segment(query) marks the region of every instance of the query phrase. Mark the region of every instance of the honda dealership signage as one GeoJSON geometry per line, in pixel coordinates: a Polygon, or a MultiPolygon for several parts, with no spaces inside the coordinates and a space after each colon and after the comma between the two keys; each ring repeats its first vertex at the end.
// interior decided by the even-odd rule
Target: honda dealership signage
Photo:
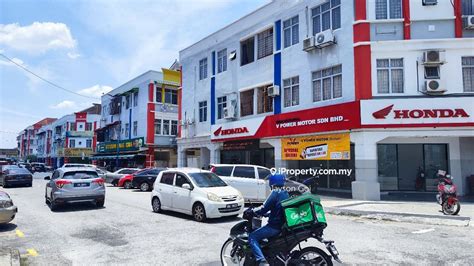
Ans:
{"type": "Polygon", "coordinates": [[[362,126],[373,126],[377,125],[394,127],[415,126],[470,126],[474,125],[474,109],[473,98],[440,98],[425,98],[393,99],[365,100],[361,101],[361,122],[362,126]]]}
{"type": "Polygon", "coordinates": [[[220,140],[228,140],[246,138],[259,138],[305,134],[330,131],[354,129],[360,127],[360,111],[358,102],[347,103],[292,112],[255,118],[245,119],[211,126],[212,133],[211,139],[215,141],[220,140]]]}

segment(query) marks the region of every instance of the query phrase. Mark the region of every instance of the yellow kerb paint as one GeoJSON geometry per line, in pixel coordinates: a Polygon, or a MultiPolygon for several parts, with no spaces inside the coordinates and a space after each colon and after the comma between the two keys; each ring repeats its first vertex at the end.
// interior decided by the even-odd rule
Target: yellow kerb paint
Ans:
{"type": "Polygon", "coordinates": [[[21,238],[25,237],[24,236],[24,233],[21,231],[17,229],[16,231],[16,235],[21,238]]]}

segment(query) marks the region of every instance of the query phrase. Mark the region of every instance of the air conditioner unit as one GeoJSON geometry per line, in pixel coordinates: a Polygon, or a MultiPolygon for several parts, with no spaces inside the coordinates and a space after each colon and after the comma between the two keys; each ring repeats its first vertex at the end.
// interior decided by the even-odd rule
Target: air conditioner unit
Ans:
{"type": "Polygon", "coordinates": [[[314,35],[303,40],[303,51],[309,52],[310,51],[314,50],[316,48],[315,45],[315,40],[314,35]]]}
{"type": "Polygon", "coordinates": [[[436,0],[423,0],[422,3],[423,6],[432,5],[437,5],[438,1],[436,0]]]}
{"type": "Polygon", "coordinates": [[[428,50],[430,51],[425,51],[423,54],[423,64],[432,64],[436,65],[443,64],[445,61],[445,55],[444,51],[436,50],[428,50]]]}
{"type": "Polygon", "coordinates": [[[474,29],[474,15],[471,15],[467,16],[467,20],[466,27],[464,28],[469,29],[474,29]]]}
{"type": "Polygon", "coordinates": [[[315,45],[317,48],[321,48],[335,44],[335,37],[332,30],[331,29],[318,33],[315,37],[315,45]]]}
{"type": "Polygon", "coordinates": [[[280,86],[276,85],[274,85],[269,87],[268,87],[267,91],[267,95],[270,97],[274,97],[280,95],[280,86]]]}
{"type": "Polygon", "coordinates": [[[429,80],[425,80],[425,92],[429,94],[438,94],[443,93],[447,90],[441,86],[441,81],[438,79],[427,79],[429,80]]]}
{"type": "Polygon", "coordinates": [[[227,119],[232,120],[236,118],[236,116],[235,107],[231,105],[229,106],[224,108],[224,119],[227,119]]]}

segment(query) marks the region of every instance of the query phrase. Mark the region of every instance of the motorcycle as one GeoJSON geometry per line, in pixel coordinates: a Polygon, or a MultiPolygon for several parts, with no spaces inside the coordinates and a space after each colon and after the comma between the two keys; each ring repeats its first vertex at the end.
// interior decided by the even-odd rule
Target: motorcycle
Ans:
{"type": "Polygon", "coordinates": [[[447,215],[456,215],[459,213],[461,206],[459,201],[457,197],[457,190],[456,185],[453,184],[452,178],[450,175],[446,175],[446,172],[442,170],[438,171],[439,180],[437,188],[439,193],[436,195],[437,201],[442,207],[442,212],[447,215]]]}
{"type": "MultiPolygon", "coordinates": [[[[327,227],[325,223],[317,223],[312,226],[290,231],[285,229],[278,235],[262,241],[260,244],[264,255],[270,265],[333,265],[332,260],[333,259],[341,263],[338,252],[332,240],[323,240],[323,230],[327,227]],[[307,242],[311,237],[324,244],[330,255],[316,247],[307,247],[301,248],[301,242],[307,242]]],[[[244,212],[243,216],[244,220],[232,227],[229,238],[224,243],[221,250],[221,261],[222,265],[256,265],[256,261],[250,246],[248,237],[250,233],[261,227],[261,217],[256,217],[253,211],[252,206],[244,212]]]]}

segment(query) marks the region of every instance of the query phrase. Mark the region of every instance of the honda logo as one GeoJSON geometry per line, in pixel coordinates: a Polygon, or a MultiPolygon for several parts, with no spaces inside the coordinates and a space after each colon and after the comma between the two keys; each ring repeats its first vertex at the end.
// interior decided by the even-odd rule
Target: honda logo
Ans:
{"type": "Polygon", "coordinates": [[[217,137],[220,136],[231,135],[238,134],[249,133],[248,128],[246,127],[242,127],[227,129],[222,129],[222,127],[219,127],[218,129],[214,131],[213,135],[217,137]]]}
{"type": "Polygon", "coordinates": [[[373,113],[372,116],[376,119],[385,119],[390,113],[393,110],[394,115],[393,116],[394,119],[407,119],[436,118],[455,118],[470,117],[468,113],[463,109],[414,109],[410,110],[406,109],[393,109],[394,105],[388,106],[373,113]]]}

